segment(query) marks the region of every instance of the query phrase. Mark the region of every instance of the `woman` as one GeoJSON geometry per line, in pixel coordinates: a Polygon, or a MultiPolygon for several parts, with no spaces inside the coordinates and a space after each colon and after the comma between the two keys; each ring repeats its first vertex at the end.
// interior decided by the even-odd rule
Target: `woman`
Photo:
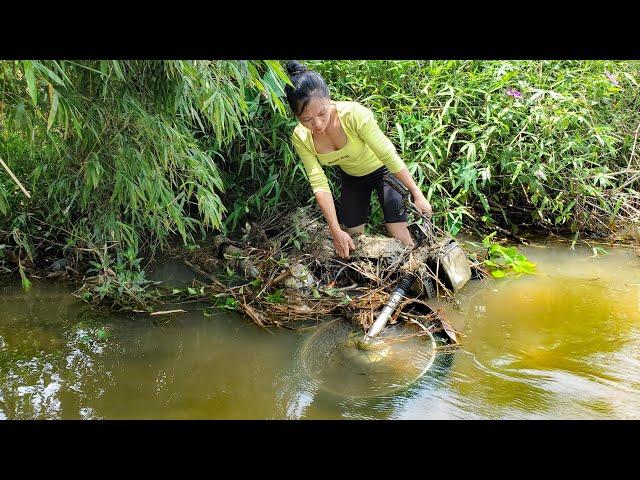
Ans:
{"type": "Polygon", "coordinates": [[[398,213],[402,199],[401,195],[383,181],[384,174],[390,172],[406,186],[412,195],[414,204],[421,212],[431,215],[431,206],[415,183],[392,143],[379,128],[371,111],[357,102],[332,102],[325,81],[319,74],[294,61],[289,61],[286,66],[293,86],[287,85],[285,90],[289,104],[299,122],[292,135],[293,144],[303,163],[316,199],[328,224],[338,256],[346,259],[355,248],[351,235],[364,233],[364,225],[369,215],[371,192],[375,189],[383,209],[386,227],[391,236],[398,239],[408,246],[414,246],[407,225],[407,217],[398,213]],[[346,230],[340,228],[332,195],[325,175],[321,165],[339,166],[341,175],[341,222],[346,230]]]}

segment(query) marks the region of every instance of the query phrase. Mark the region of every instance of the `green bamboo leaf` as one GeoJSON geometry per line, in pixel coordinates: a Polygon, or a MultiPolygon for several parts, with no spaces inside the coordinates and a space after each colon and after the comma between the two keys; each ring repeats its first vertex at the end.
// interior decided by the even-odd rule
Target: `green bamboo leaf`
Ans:
{"type": "Polygon", "coordinates": [[[33,67],[38,70],[45,74],[49,79],[59,86],[64,87],[64,82],[57,74],[47,67],[40,62],[33,62],[33,67]]]}
{"type": "Polygon", "coordinates": [[[631,75],[626,72],[623,72],[623,75],[629,80],[637,87],[640,85],[636,82],[636,81],[631,75]]]}
{"type": "Polygon", "coordinates": [[[7,214],[9,210],[9,205],[7,200],[6,193],[2,185],[0,185],[0,212],[3,214],[7,214]]]}
{"type": "Polygon", "coordinates": [[[26,60],[22,62],[23,64],[25,79],[27,83],[28,92],[31,98],[34,107],[37,106],[37,91],[36,82],[35,78],[33,65],[32,61],[26,60]]]}
{"type": "Polygon", "coordinates": [[[65,66],[64,62],[61,62],[53,61],[53,66],[57,69],[61,76],[69,87],[73,87],[73,84],[71,80],[67,74],[64,67],[65,66]]]}
{"type": "Polygon", "coordinates": [[[289,78],[281,64],[277,61],[269,60],[264,61],[268,66],[285,84],[292,85],[292,84],[289,78]]]}
{"type": "Polygon", "coordinates": [[[55,90],[49,82],[49,89],[50,109],[47,122],[47,131],[50,130],[55,120],[57,112],[59,99],[57,90],[55,90]]]}
{"type": "Polygon", "coordinates": [[[31,287],[31,283],[26,276],[24,269],[20,263],[19,266],[19,274],[20,272],[22,286],[25,291],[29,291],[31,287]]]}
{"type": "Polygon", "coordinates": [[[121,81],[125,81],[125,78],[122,70],[120,64],[121,62],[118,60],[113,60],[112,63],[113,68],[116,73],[116,75],[121,81]]]}
{"type": "Polygon", "coordinates": [[[451,147],[459,131],[458,129],[457,129],[453,131],[449,139],[447,146],[447,150],[446,152],[448,157],[451,147]]]}
{"type": "Polygon", "coordinates": [[[405,135],[404,130],[400,124],[401,123],[396,123],[396,128],[398,132],[400,144],[401,146],[401,150],[404,154],[405,146],[405,135]]]}

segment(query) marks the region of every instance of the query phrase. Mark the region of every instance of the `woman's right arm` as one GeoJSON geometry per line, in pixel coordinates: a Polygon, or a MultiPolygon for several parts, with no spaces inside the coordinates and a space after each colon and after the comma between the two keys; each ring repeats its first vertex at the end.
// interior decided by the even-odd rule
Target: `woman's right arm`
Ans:
{"type": "Polygon", "coordinates": [[[352,239],[349,234],[342,230],[339,225],[337,218],[334,201],[331,192],[317,191],[315,194],[316,199],[329,227],[333,240],[335,250],[339,257],[345,259],[349,258],[349,254],[350,250],[355,250],[355,246],[352,239]]]}
{"type": "Polygon", "coordinates": [[[293,142],[295,149],[302,161],[316,199],[321,210],[326,220],[333,239],[335,250],[339,257],[344,259],[349,258],[349,253],[350,249],[355,250],[355,246],[349,234],[342,230],[339,225],[337,218],[334,201],[324,172],[315,155],[294,135],[293,142]]]}

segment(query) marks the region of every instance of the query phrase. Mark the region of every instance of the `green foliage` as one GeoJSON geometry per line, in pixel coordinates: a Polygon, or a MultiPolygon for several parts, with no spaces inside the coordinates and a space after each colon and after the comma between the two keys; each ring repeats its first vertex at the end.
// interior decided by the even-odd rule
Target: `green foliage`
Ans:
{"type": "Polygon", "coordinates": [[[621,209],[639,185],[640,176],[630,178],[624,174],[629,163],[635,130],[640,122],[640,103],[638,94],[639,62],[586,61],[323,61],[311,63],[327,80],[337,100],[358,100],[375,111],[379,122],[398,149],[435,211],[434,220],[454,235],[465,222],[481,220],[487,223],[526,224],[555,228],[602,230],[625,211],[621,209]]]}
{"type": "Polygon", "coordinates": [[[267,110],[285,113],[280,84],[285,76],[280,65],[272,61],[1,61],[0,66],[0,155],[32,193],[32,200],[27,200],[4,172],[0,172],[0,212],[7,215],[0,218],[0,230],[15,229],[13,220],[17,215],[30,214],[34,217],[20,228],[27,238],[36,234],[66,245],[94,250],[113,244],[120,250],[159,247],[177,235],[185,244],[195,244],[195,235],[203,236],[207,229],[222,229],[226,208],[221,198],[225,188],[220,167],[226,165],[229,151],[242,137],[256,107],[264,105],[267,110]]]}
{"type": "MultiPolygon", "coordinates": [[[[391,139],[434,208],[434,222],[455,236],[465,224],[473,222],[511,226],[535,226],[550,230],[603,231],[618,220],[628,220],[638,212],[632,201],[640,182],[640,175],[627,175],[635,131],[640,121],[639,62],[589,61],[366,61],[313,61],[307,63],[326,78],[334,100],[356,100],[373,110],[381,127],[391,139]]],[[[259,104],[252,109],[252,122],[247,125],[244,138],[231,149],[230,156],[238,161],[223,167],[225,184],[234,184],[233,194],[224,199],[230,210],[224,226],[234,230],[247,216],[266,217],[285,204],[296,206],[314,201],[302,165],[291,145],[290,134],[297,121],[292,117],[259,104]]],[[[371,223],[375,230],[383,223],[382,211],[374,197],[371,223]]],[[[337,187],[335,169],[325,168],[332,187],[337,187]]],[[[338,188],[332,188],[335,197],[339,197],[338,188]]]]}
{"type": "Polygon", "coordinates": [[[483,262],[490,270],[492,275],[496,278],[501,278],[507,275],[507,271],[512,271],[519,274],[535,274],[536,264],[530,261],[521,253],[514,246],[506,247],[496,243],[492,240],[496,233],[494,232],[483,238],[482,244],[487,250],[487,259],[483,262]]]}
{"type": "Polygon", "coordinates": [[[151,303],[159,297],[158,293],[148,288],[157,283],[147,279],[145,271],[140,269],[141,258],[137,258],[133,247],[124,252],[117,252],[115,262],[107,252],[99,254],[100,262],[90,261],[92,267],[86,273],[95,274],[91,281],[85,284],[76,292],[76,296],[89,303],[96,304],[108,304],[112,307],[118,307],[123,310],[149,310],[151,303]]]}
{"type": "Polygon", "coordinates": [[[218,308],[225,310],[237,310],[237,306],[238,302],[231,296],[224,294],[217,294],[214,299],[214,305],[218,308]]]}
{"type": "MultiPolygon", "coordinates": [[[[289,141],[296,121],[285,106],[283,86],[287,80],[280,63],[272,61],[0,61],[0,155],[32,194],[29,201],[4,171],[0,171],[0,242],[26,262],[47,245],[96,260],[105,247],[119,252],[158,248],[176,237],[186,245],[195,245],[211,230],[234,230],[247,223],[248,217],[268,217],[279,209],[297,207],[314,201],[303,167],[289,141]]],[[[638,220],[637,191],[639,187],[637,129],[640,122],[640,61],[310,61],[307,62],[326,78],[334,100],[355,100],[372,109],[434,208],[434,223],[454,235],[472,222],[521,228],[539,227],[556,231],[606,231],[617,222],[638,220]]],[[[379,228],[383,222],[381,209],[374,200],[371,228],[379,228]]],[[[338,195],[336,169],[326,168],[336,199],[338,195]]],[[[290,241],[301,245],[308,240],[295,234],[290,241]]]]}
{"type": "Polygon", "coordinates": [[[24,269],[20,264],[19,268],[19,272],[21,277],[21,283],[24,290],[28,291],[31,287],[31,283],[26,276],[24,270],[24,269]]]}
{"type": "Polygon", "coordinates": [[[83,321],[81,321],[76,324],[76,329],[77,339],[81,342],[87,344],[91,344],[95,342],[102,341],[106,340],[112,336],[110,329],[103,327],[98,327],[90,325],[83,321]]]}
{"type": "Polygon", "coordinates": [[[267,302],[272,303],[282,303],[286,300],[283,294],[284,289],[277,289],[276,291],[272,293],[267,295],[266,298],[267,302]]]}

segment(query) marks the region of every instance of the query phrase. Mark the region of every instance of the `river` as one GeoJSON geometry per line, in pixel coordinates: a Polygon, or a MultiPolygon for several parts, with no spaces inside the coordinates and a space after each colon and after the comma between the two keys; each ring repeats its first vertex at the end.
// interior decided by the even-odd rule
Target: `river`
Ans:
{"type": "MultiPolygon", "coordinates": [[[[604,247],[606,254],[584,244],[571,248],[567,242],[546,242],[541,246],[518,247],[537,265],[538,274],[470,282],[457,296],[458,304],[435,302],[462,337],[462,346],[452,353],[438,353],[430,369],[418,380],[395,391],[374,396],[345,396],[326,389],[301,366],[300,351],[315,329],[262,329],[234,312],[217,311],[195,303],[181,305],[188,313],[156,317],[100,314],[70,295],[72,285],[33,278],[31,291],[23,291],[18,280],[5,278],[0,290],[0,419],[640,419],[640,258],[634,248],[604,247]]],[[[155,276],[179,287],[190,275],[181,265],[168,263],[155,270],[155,276]]]]}

